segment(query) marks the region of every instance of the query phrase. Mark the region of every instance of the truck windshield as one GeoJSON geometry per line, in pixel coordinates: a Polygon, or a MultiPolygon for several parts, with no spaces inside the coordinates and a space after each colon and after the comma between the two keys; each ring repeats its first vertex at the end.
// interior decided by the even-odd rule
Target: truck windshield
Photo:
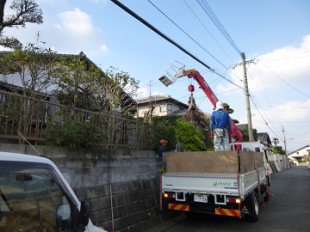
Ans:
{"type": "Polygon", "coordinates": [[[28,173],[14,173],[6,174],[0,173],[0,231],[8,232],[19,231],[44,231],[48,232],[57,231],[71,231],[71,210],[67,199],[59,186],[52,177],[46,174],[28,173]]]}

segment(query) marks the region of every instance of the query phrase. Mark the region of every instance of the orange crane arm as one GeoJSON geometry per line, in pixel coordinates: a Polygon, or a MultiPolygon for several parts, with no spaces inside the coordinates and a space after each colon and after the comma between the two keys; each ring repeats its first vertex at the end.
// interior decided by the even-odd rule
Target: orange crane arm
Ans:
{"type": "MultiPolygon", "coordinates": [[[[214,93],[210,87],[206,82],[199,72],[194,69],[191,69],[187,70],[183,70],[183,75],[193,79],[198,83],[200,87],[209,99],[215,108],[216,105],[216,102],[219,101],[219,100],[214,93]]],[[[243,136],[240,130],[234,123],[231,118],[231,130],[232,128],[231,137],[235,138],[235,142],[241,142],[243,136]]]]}

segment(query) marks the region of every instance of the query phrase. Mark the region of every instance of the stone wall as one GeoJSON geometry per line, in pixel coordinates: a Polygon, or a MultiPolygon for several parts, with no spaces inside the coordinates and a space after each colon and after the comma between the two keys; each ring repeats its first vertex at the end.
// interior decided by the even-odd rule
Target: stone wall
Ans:
{"type": "MultiPolygon", "coordinates": [[[[91,218],[94,224],[99,225],[108,231],[114,230],[119,232],[128,231],[137,232],[144,231],[153,226],[159,224],[162,220],[159,209],[159,171],[161,167],[161,160],[155,158],[153,151],[136,151],[132,150],[112,151],[97,151],[81,150],[39,146],[34,147],[41,154],[48,157],[54,161],[68,181],[78,196],[80,200],[87,200],[91,206],[91,218]]],[[[16,145],[0,144],[0,150],[20,153],[37,154],[31,147],[24,145],[16,145]]]]}

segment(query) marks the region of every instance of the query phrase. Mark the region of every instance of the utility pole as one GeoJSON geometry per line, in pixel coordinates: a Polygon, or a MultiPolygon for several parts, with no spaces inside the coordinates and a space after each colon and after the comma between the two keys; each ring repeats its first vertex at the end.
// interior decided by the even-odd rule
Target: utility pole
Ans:
{"type": "Polygon", "coordinates": [[[246,103],[247,116],[248,124],[248,128],[249,142],[253,142],[254,141],[252,125],[252,120],[250,104],[248,85],[247,76],[246,64],[247,62],[245,56],[245,52],[241,53],[242,58],[242,62],[244,75],[244,87],[246,103]]]}
{"type": "Polygon", "coordinates": [[[151,95],[151,93],[152,81],[153,80],[150,80],[149,85],[150,90],[149,97],[151,98],[152,93],[151,95]]]}
{"type": "Polygon", "coordinates": [[[286,140],[285,134],[284,125],[282,129],[282,130],[284,138],[284,143],[285,151],[285,155],[287,155],[287,151],[286,140]]]}

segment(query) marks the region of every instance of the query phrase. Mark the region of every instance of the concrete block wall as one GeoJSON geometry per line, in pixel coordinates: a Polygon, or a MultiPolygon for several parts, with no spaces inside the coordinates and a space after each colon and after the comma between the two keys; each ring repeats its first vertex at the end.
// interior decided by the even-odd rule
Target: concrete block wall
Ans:
{"type": "Polygon", "coordinates": [[[161,222],[159,207],[159,197],[157,193],[158,189],[158,180],[148,181],[144,180],[142,181],[134,181],[127,183],[118,183],[96,187],[77,189],[75,190],[81,199],[87,199],[91,206],[92,211],[91,216],[93,223],[101,226],[110,232],[113,228],[117,231],[145,231],[149,228],[161,222]],[[111,204],[111,195],[112,197],[112,201],[113,207],[111,204]],[[109,191],[111,186],[111,192],[109,191]],[[157,191],[153,190],[157,189],[157,191]]]}
{"type": "MultiPolygon", "coordinates": [[[[94,224],[101,226],[108,231],[114,230],[120,232],[138,232],[145,231],[149,228],[162,222],[162,218],[159,209],[159,171],[162,165],[161,160],[155,158],[153,151],[136,151],[132,150],[128,151],[96,151],[82,150],[36,146],[36,148],[41,154],[46,156],[53,160],[66,178],[81,201],[86,200],[91,204],[91,219],[94,224]]],[[[13,145],[11,146],[0,144],[0,150],[22,153],[33,154],[37,154],[28,145],[13,145]]]]}
{"type": "Polygon", "coordinates": [[[154,222],[157,223],[160,221],[159,202],[159,170],[161,166],[161,162],[153,157],[127,157],[114,159],[102,158],[52,158],[64,175],[74,190],[81,200],[87,200],[91,206],[91,217],[94,224],[99,225],[109,231],[113,228],[113,223],[115,231],[143,231],[150,227],[154,222]]]}

